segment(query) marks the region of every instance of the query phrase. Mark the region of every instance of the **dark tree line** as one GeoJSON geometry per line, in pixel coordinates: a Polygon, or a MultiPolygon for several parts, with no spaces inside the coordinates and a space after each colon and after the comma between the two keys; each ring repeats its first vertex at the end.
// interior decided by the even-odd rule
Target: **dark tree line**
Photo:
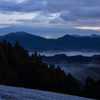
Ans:
{"type": "Polygon", "coordinates": [[[89,77],[87,78],[85,86],[84,85],[83,90],[81,90],[77,81],[69,72],[68,76],[66,76],[65,72],[58,66],[56,69],[54,64],[50,64],[48,68],[48,66],[47,64],[42,62],[42,59],[40,55],[36,55],[38,54],[36,52],[30,56],[28,53],[27,49],[26,51],[21,45],[19,45],[17,41],[15,45],[16,46],[12,46],[9,42],[7,44],[5,40],[2,42],[0,42],[0,84],[8,85],[11,86],[24,87],[28,88],[44,90],[48,91],[52,91],[56,92],[69,94],[82,96],[92,98],[96,98],[100,99],[100,95],[99,97],[100,91],[100,82],[99,80],[96,82],[92,79],[89,77]]]}

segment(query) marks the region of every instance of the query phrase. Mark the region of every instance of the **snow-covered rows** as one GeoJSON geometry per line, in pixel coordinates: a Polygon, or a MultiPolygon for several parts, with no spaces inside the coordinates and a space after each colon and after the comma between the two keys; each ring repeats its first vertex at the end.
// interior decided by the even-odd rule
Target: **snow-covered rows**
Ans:
{"type": "Polygon", "coordinates": [[[81,97],[75,96],[64,94],[57,93],[44,91],[37,90],[31,89],[27,89],[19,87],[13,87],[0,85],[0,100],[92,100],[94,99],[90,99],[81,97]]]}

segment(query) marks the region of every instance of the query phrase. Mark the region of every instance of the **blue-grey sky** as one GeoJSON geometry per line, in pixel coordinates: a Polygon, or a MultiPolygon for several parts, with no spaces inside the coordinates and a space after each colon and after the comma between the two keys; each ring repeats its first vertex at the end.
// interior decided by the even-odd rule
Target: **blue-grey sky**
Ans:
{"type": "Polygon", "coordinates": [[[9,32],[24,31],[34,34],[49,38],[56,38],[60,36],[62,36],[66,34],[77,34],[82,35],[99,34],[100,28],[100,0],[0,0],[0,35],[3,35],[9,33],[9,32]]]}

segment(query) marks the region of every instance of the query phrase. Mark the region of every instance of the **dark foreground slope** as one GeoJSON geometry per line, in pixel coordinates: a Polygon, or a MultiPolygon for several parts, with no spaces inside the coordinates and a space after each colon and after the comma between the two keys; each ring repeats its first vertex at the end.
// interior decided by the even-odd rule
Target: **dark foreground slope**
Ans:
{"type": "Polygon", "coordinates": [[[17,42],[15,41],[19,41],[20,44],[26,49],[30,51],[43,50],[65,50],[70,51],[68,50],[77,51],[81,51],[79,50],[83,51],[81,50],[86,51],[100,51],[100,39],[99,35],[98,37],[76,37],[68,35],[66,35],[57,39],[46,39],[39,36],[34,35],[23,32],[18,32],[14,33],[10,33],[6,35],[0,37],[0,41],[3,41],[4,39],[8,42],[9,42],[13,45],[17,42]]]}

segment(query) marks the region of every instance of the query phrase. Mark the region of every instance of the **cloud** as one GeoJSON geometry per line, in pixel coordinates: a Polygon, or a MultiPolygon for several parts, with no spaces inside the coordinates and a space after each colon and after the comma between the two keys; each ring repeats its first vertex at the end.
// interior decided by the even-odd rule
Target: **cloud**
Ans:
{"type": "Polygon", "coordinates": [[[0,3],[0,10],[3,11],[8,11],[23,12],[28,12],[41,11],[45,11],[49,12],[54,13],[65,11],[68,11],[75,8],[79,8],[79,7],[81,8],[94,7],[92,8],[96,7],[100,7],[100,0],[94,0],[96,1],[92,0],[82,0],[84,1],[80,0],[1,0],[0,3]]]}
{"type": "Polygon", "coordinates": [[[100,27],[76,27],[74,28],[80,29],[91,30],[100,30],[100,27]]]}
{"type": "Polygon", "coordinates": [[[3,26],[5,25],[0,25],[0,28],[10,27],[7,25],[3,26]]]}
{"type": "Polygon", "coordinates": [[[60,18],[53,18],[55,19],[51,19],[50,18],[49,23],[53,24],[57,24],[64,23],[64,21],[60,18]]]}
{"type": "Polygon", "coordinates": [[[100,7],[90,7],[78,8],[78,7],[70,11],[74,14],[73,15],[78,17],[82,17],[87,18],[85,17],[90,18],[96,18],[100,17],[100,7]]]}
{"type": "Polygon", "coordinates": [[[29,12],[27,13],[37,11],[41,11],[44,5],[43,0],[40,1],[40,0],[35,1],[37,0],[24,0],[21,2],[20,3],[16,0],[12,0],[6,1],[7,0],[4,0],[0,1],[0,8],[1,12],[8,11],[6,12],[10,11],[14,12],[12,11],[17,12],[26,12],[24,13],[29,12]]]}
{"type": "Polygon", "coordinates": [[[74,14],[68,11],[64,12],[66,11],[62,12],[60,15],[60,19],[61,18],[66,21],[76,21],[77,19],[77,17],[73,15],[74,14]]]}
{"type": "Polygon", "coordinates": [[[66,21],[71,21],[84,20],[89,19],[89,20],[93,19],[97,20],[98,18],[100,21],[100,7],[95,7],[91,8],[93,7],[89,7],[83,8],[78,7],[73,9],[72,9],[69,11],[64,11],[60,14],[60,18],[61,18],[66,21]]]}
{"type": "MultiPolygon", "coordinates": [[[[18,18],[16,15],[16,22],[21,22],[22,24],[23,25],[28,24],[26,25],[31,24],[30,26],[38,24],[36,25],[38,26],[39,24],[44,26],[59,25],[64,25],[69,26],[69,25],[74,27],[83,26],[100,26],[100,0],[0,0],[0,12],[4,14],[9,15],[8,17],[14,15],[15,13],[19,13],[21,15],[26,15],[35,14],[35,16],[31,17],[31,20],[29,17],[25,16],[27,18],[18,18]]],[[[13,18],[10,18],[7,20],[11,19],[15,19],[13,18]]],[[[2,15],[0,17],[2,20],[3,18],[1,18],[2,15]]]]}

